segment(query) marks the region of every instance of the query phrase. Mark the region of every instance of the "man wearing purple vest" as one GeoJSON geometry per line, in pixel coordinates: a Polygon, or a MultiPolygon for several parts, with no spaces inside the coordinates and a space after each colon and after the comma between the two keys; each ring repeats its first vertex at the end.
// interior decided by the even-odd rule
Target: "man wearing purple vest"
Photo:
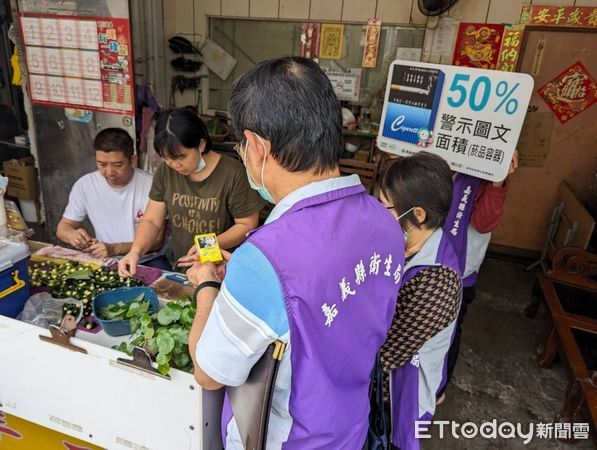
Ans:
{"type": "MultiPolygon", "coordinates": [[[[278,339],[288,343],[275,384],[267,440],[267,449],[361,449],[366,438],[368,426],[370,376],[377,352],[385,340],[394,312],[404,267],[404,242],[399,224],[385,207],[367,193],[356,175],[341,178],[337,164],[342,148],[340,105],[328,79],[316,63],[308,59],[288,57],[265,61],[249,69],[234,86],[229,107],[234,127],[241,143],[239,148],[251,185],[265,199],[276,205],[265,224],[253,232],[245,243],[235,251],[226,267],[226,275],[218,292],[219,271],[211,264],[197,264],[188,271],[189,279],[196,285],[197,313],[189,338],[189,348],[195,364],[195,379],[206,389],[243,385],[251,369],[271,343],[278,339]]],[[[223,422],[226,449],[244,449],[234,418],[225,407],[223,422]]]]}

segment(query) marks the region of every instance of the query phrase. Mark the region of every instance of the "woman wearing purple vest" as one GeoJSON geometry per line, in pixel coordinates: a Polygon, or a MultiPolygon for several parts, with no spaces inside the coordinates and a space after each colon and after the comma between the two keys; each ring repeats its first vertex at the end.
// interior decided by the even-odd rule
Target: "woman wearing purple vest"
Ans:
{"type": "Polygon", "coordinates": [[[445,161],[438,156],[422,152],[413,156],[397,159],[387,169],[381,181],[381,200],[392,212],[402,226],[406,243],[405,271],[393,321],[386,341],[381,351],[381,362],[384,372],[389,373],[389,389],[392,444],[403,450],[416,450],[420,448],[417,430],[423,431],[425,427],[417,422],[432,420],[435,410],[437,394],[445,384],[446,357],[452,338],[461,300],[461,275],[456,254],[447,236],[442,229],[450,207],[452,192],[452,181],[450,168],[445,161]]]}
{"type": "MultiPolygon", "coordinates": [[[[478,272],[483,262],[493,232],[501,221],[509,185],[508,178],[500,182],[492,182],[461,173],[453,173],[453,195],[449,214],[444,226],[444,231],[448,236],[458,256],[460,270],[463,274],[463,299],[457,321],[455,334],[449,351],[447,367],[447,384],[449,383],[456,365],[459,353],[462,333],[462,326],[468,307],[475,299],[475,288],[478,272]]],[[[518,166],[518,152],[514,151],[508,173],[508,177],[514,173],[518,166]]],[[[445,395],[442,390],[438,399],[438,404],[444,401],[445,395]]]]}
{"type": "MultiPolygon", "coordinates": [[[[376,354],[385,341],[393,315],[404,266],[404,241],[400,225],[376,199],[368,195],[357,176],[340,177],[338,160],[342,150],[341,117],[340,106],[329,79],[314,61],[302,58],[289,57],[265,61],[252,67],[239,79],[232,92],[229,111],[239,142],[238,151],[246,167],[250,184],[266,201],[276,204],[265,224],[253,232],[230,258],[221,288],[218,292],[219,273],[211,263],[197,264],[188,271],[189,280],[196,285],[197,314],[189,337],[189,349],[193,358],[195,380],[206,389],[244,385],[253,367],[271,343],[279,339],[287,343],[275,382],[267,438],[267,449],[362,449],[369,426],[369,385],[376,354]]],[[[246,449],[246,436],[241,435],[233,411],[225,404],[222,421],[225,449],[246,449]]]]}

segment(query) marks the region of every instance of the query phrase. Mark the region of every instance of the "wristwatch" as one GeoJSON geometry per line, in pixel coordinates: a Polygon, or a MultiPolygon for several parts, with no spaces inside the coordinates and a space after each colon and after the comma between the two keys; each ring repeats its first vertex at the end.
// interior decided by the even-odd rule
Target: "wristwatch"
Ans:
{"type": "Polygon", "coordinates": [[[211,287],[216,289],[219,290],[221,285],[221,283],[216,281],[206,281],[201,283],[195,288],[193,296],[195,300],[200,290],[207,287],[211,287]]]}

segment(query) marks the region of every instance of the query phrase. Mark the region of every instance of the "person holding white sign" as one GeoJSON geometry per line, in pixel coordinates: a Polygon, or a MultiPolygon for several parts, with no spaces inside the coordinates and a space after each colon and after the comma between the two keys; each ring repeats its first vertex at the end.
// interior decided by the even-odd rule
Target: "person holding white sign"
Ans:
{"type": "Polygon", "coordinates": [[[394,215],[401,225],[405,235],[406,251],[404,274],[394,317],[386,341],[381,350],[380,359],[384,372],[389,374],[392,429],[391,443],[402,449],[419,449],[419,440],[415,437],[416,422],[420,420],[432,420],[436,405],[436,396],[445,384],[443,369],[454,331],[461,301],[461,282],[458,256],[442,227],[450,209],[452,192],[452,175],[448,165],[441,157],[425,152],[421,152],[412,156],[396,159],[387,169],[381,181],[381,201],[394,215]]]}
{"type": "MultiPolygon", "coordinates": [[[[454,182],[452,204],[443,231],[449,236],[458,255],[460,269],[463,274],[463,299],[458,318],[455,335],[448,355],[447,374],[447,384],[450,380],[457,362],[460,346],[463,319],[468,307],[473,301],[475,297],[475,286],[478,273],[485,256],[491,237],[491,233],[496,229],[501,220],[509,185],[508,178],[500,182],[492,182],[461,173],[455,173],[453,177],[454,182]]],[[[518,152],[515,151],[509,167],[508,176],[514,173],[518,166],[518,152]]],[[[442,390],[438,399],[438,403],[444,402],[444,394],[442,390]]]]}

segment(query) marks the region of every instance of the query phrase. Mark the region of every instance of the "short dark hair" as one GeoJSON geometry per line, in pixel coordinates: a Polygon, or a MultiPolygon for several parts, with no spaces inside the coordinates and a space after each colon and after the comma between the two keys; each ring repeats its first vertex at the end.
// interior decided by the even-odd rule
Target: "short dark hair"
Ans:
{"type": "Polygon", "coordinates": [[[119,128],[107,128],[100,131],[96,136],[93,143],[95,151],[101,151],[106,152],[119,151],[123,153],[126,158],[130,160],[134,152],[134,145],[133,140],[126,130],[119,128]]]}
{"type": "Polygon", "coordinates": [[[439,156],[426,152],[421,152],[411,156],[399,158],[386,168],[381,180],[381,191],[392,203],[400,215],[415,207],[422,207],[426,213],[426,219],[419,225],[411,212],[405,219],[417,227],[424,225],[431,230],[443,225],[451,205],[453,180],[449,165],[439,156]]]}
{"type": "Polygon", "coordinates": [[[342,122],[340,104],[335,94],[330,81],[320,67],[313,60],[297,57],[284,57],[263,61],[250,68],[235,82],[229,105],[229,112],[236,135],[240,140],[244,140],[243,131],[250,130],[271,142],[271,155],[282,167],[291,172],[298,172],[312,170],[320,174],[335,168],[342,151],[342,122]]]}
{"type": "Polygon", "coordinates": [[[158,117],[155,128],[154,147],[156,151],[160,156],[173,159],[179,158],[183,155],[179,147],[194,148],[198,148],[202,139],[205,140],[206,144],[203,154],[207,153],[211,150],[212,142],[209,136],[206,126],[196,112],[187,107],[163,111],[158,117]]]}

